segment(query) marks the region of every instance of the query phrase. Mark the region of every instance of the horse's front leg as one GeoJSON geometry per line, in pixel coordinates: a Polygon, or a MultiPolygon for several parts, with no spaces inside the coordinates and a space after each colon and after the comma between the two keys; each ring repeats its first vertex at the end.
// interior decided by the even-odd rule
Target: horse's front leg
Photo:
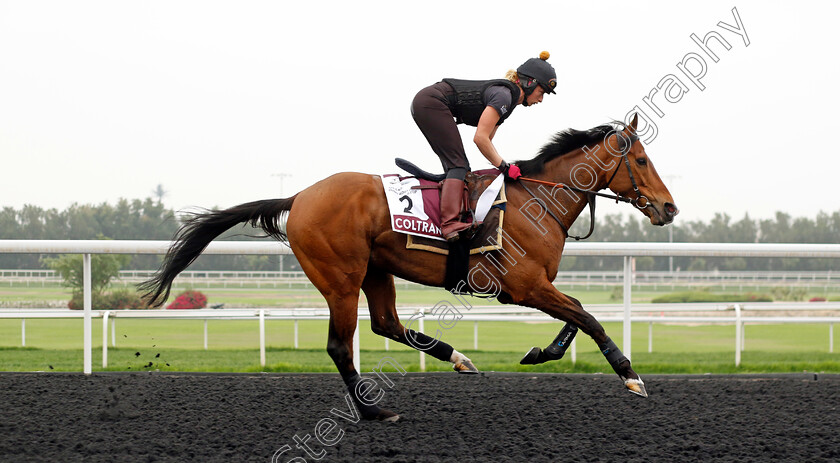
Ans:
{"type": "Polygon", "coordinates": [[[624,382],[626,388],[631,392],[643,397],[647,397],[647,393],[643,382],[638,374],[632,369],[630,361],[622,353],[616,344],[607,336],[603,327],[593,316],[586,311],[578,300],[562,293],[549,283],[544,283],[527,294],[520,299],[512,294],[510,302],[539,309],[551,316],[567,323],[552,343],[544,351],[534,347],[520,363],[527,364],[533,364],[561,358],[577,332],[578,327],[595,341],[598,347],[610,365],[624,382]]]}
{"type": "Polygon", "coordinates": [[[541,364],[549,361],[562,359],[566,351],[574,339],[579,329],[576,325],[567,322],[555,338],[544,350],[536,346],[531,349],[520,361],[520,364],[527,365],[541,364]]]}

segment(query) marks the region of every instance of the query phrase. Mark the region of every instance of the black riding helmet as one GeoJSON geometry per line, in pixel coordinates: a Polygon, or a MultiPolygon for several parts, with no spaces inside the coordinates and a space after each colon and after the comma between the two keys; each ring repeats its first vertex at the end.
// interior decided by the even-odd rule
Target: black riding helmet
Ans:
{"type": "Polygon", "coordinates": [[[520,84],[524,90],[526,96],[531,94],[539,83],[546,93],[554,94],[556,85],[556,73],[553,67],[547,61],[550,55],[547,51],[543,51],[538,58],[533,58],[529,59],[519,67],[516,71],[520,79],[520,84]]]}

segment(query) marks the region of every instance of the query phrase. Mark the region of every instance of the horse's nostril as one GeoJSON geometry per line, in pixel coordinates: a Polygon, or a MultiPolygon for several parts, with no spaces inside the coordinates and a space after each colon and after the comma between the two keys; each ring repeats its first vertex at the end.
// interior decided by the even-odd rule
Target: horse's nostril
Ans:
{"type": "Polygon", "coordinates": [[[670,216],[674,216],[678,214],[679,212],[678,208],[672,203],[668,202],[666,202],[664,206],[665,212],[670,216]]]}

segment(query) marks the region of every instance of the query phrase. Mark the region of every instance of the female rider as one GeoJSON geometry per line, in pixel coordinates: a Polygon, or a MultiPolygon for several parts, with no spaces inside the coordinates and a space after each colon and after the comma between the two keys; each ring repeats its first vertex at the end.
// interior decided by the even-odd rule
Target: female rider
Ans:
{"type": "Polygon", "coordinates": [[[554,68],[546,61],[550,54],[544,50],[538,58],[530,58],[515,71],[509,70],[504,79],[480,81],[445,79],[418,92],[413,101],[411,108],[413,118],[442,163],[446,176],[441,189],[441,234],[449,243],[458,240],[460,232],[469,228],[471,224],[460,222],[465,175],[471,169],[456,124],[463,123],[477,128],[473,140],[484,157],[508,178],[514,180],[521,175],[517,166],[508,164],[498,153],[492,142],[497,129],[510,115],[518,104],[530,106],[541,102],[545,93],[555,93],[556,75],[554,68]]]}

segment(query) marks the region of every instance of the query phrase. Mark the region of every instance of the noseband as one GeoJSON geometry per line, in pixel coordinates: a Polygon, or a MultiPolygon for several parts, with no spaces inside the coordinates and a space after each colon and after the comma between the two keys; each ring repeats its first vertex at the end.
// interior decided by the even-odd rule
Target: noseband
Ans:
{"type": "MultiPolygon", "coordinates": [[[[568,229],[549,207],[544,208],[558,224],[567,236],[577,240],[585,239],[591,236],[594,230],[595,216],[595,201],[598,196],[614,200],[631,204],[639,210],[643,210],[649,207],[650,203],[647,197],[641,194],[631,168],[628,154],[634,142],[638,141],[638,136],[634,133],[629,136],[629,143],[625,142],[624,135],[619,136],[620,131],[615,134],[621,148],[621,156],[626,167],[636,198],[631,198],[627,196],[607,194],[591,190],[586,190],[560,183],[551,182],[525,177],[519,177],[518,180],[550,186],[554,188],[562,188],[586,194],[590,211],[590,228],[587,234],[582,237],[569,235],[568,229]]],[[[621,164],[618,164],[604,188],[608,188],[620,170],[621,164]]],[[[523,182],[522,187],[536,200],[542,202],[523,182]]]]}
{"type": "MultiPolygon", "coordinates": [[[[650,204],[648,198],[641,193],[638,187],[629,161],[628,154],[634,142],[638,140],[638,136],[634,134],[630,134],[629,144],[621,147],[621,155],[627,170],[636,198],[631,198],[620,195],[597,194],[599,195],[613,199],[617,202],[621,201],[629,203],[641,210],[646,209],[650,204]]],[[[609,188],[620,168],[618,165],[604,188],[609,188]]],[[[617,132],[615,135],[617,140],[620,140],[619,145],[625,144],[623,136],[622,138],[617,132]]]]}

